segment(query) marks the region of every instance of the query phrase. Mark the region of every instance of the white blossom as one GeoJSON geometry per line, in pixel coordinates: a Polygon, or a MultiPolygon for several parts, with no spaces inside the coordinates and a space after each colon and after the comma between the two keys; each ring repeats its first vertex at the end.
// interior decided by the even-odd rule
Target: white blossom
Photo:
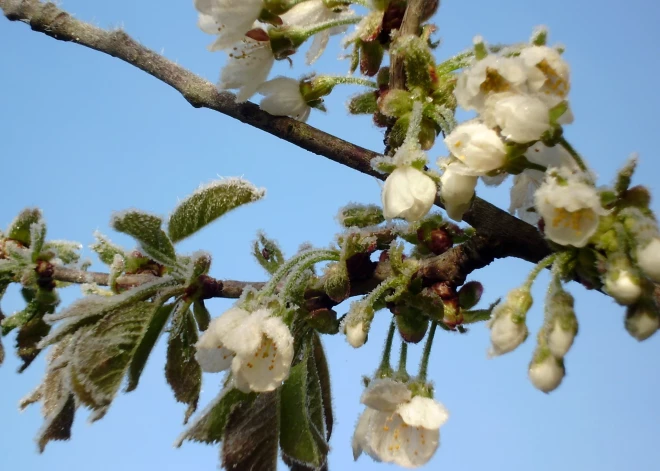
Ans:
{"type": "Polygon", "coordinates": [[[300,85],[299,81],[291,78],[283,77],[278,77],[264,83],[259,87],[258,92],[266,97],[260,103],[260,108],[274,116],[288,116],[304,122],[308,119],[311,109],[301,94],[300,85]]]}
{"type": "Polygon", "coordinates": [[[554,320],[550,329],[547,340],[549,349],[553,356],[559,358],[563,358],[570,349],[573,344],[576,333],[576,329],[571,326],[564,326],[562,320],[561,316],[557,316],[554,320]]]}
{"type": "Polygon", "coordinates": [[[500,128],[502,136],[517,143],[526,143],[539,140],[544,133],[551,128],[548,105],[535,95],[527,94],[521,94],[508,92],[489,96],[486,102],[482,116],[488,126],[500,128]]]}
{"type": "Polygon", "coordinates": [[[638,247],[636,251],[637,264],[644,274],[656,282],[660,282],[660,238],[656,237],[649,242],[638,247]]]}
{"type": "MultiPolygon", "coordinates": [[[[296,27],[308,27],[323,22],[342,19],[354,16],[356,12],[347,8],[342,9],[328,8],[323,0],[307,0],[296,5],[287,12],[281,15],[284,25],[296,27]]],[[[312,44],[306,55],[306,62],[309,66],[316,61],[323,53],[328,43],[330,36],[334,35],[343,34],[348,28],[348,24],[327,29],[315,34],[312,44]]]]}
{"type": "Polygon", "coordinates": [[[274,62],[274,57],[270,45],[270,41],[260,41],[247,37],[234,45],[229,55],[228,61],[222,70],[218,86],[220,90],[238,89],[236,101],[243,102],[250,98],[258,89],[261,84],[266,81],[274,62]]]}
{"type": "Polygon", "coordinates": [[[562,361],[556,358],[546,350],[538,355],[532,362],[529,367],[528,375],[533,385],[542,392],[548,393],[556,389],[561,383],[565,375],[565,369],[562,361]]]}
{"type": "Polygon", "coordinates": [[[470,172],[466,166],[460,163],[456,162],[448,165],[445,169],[441,179],[441,188],[440,193],[445,206],[445,210],[450,218],[456,221],[461,221],[464,213],[469,209],[471,200],[474,195],[478,177],[470,172]]]}
{"type": "Polygon", "coordinates": [[[397,167],[387,178],[382,190],[383,215],[388,219],[399,217],[403,218],[410,222],[416,221],[424,217],[432,207],[437,191],[435,182],[423,172],[411,166],[397,167]]]}
{"type": "Polygon", "coordinates": [[[196,345],[197,350],[196,358],[204,371],[213,372],[222,371],[230,367],[236,387],[244,392],[265,392],[275,390],[288,376],[293,356],[293,338],[289,329],[279,317],[274,317],[268,309],[261,309],[252,313],[237,307],[233,307],[221,316],[213,320],[196,345]]]}
{"type": "Polygon", "coordinates": [[[528,73],[528,81],[531,89],[538,93],[538,96],[552,107],[566,99],[570,89],[570,69],[567,63],[561,56],[557,50],[546,46],[530,46],[522,50],[519,57],[525,65],[531,69],[528,73]]]}
{"type": "Polygon", "coordinates": [[[605,289],[618,303],[625,305],[630,305],[637,301],[642,293],[642,289],[638,280],[629,271],[624,269],[620,270],[615,269],[608,272],[605,278],[605,289]]]}
{"type": "Polygon", "coordinates": [[[461,124],[454,129],[445,139],[445,143],[452,154],[464,164],[473,170],[485,173],[495,170],[503,166],[506,160],[506,150],[504,145],[498,134],[483,123],[478,120],[472,120],[461,124]]]}
{"type": "Polygon", "coordinates": [[[606,210],[602,208],[599,196],[594,187],[584,182],[582,177],[564,169],[548,173],[545,180],[535,194],[535,206],[538,213],[544,220],[545,224],[544,229],[546,237],[559,245],[571,245],[577,247],[584,247],[597,229],[600,216],[606,214],[606,210]]]}
{"type": "Polygon", "coordinates": [[[491,94],[512,91],[522,91],[526,89],[527,72],[523,63],[517,58],[512,58],[495,55],[489,55],[474,64],[459,75],[454,93],[458,103],[463,109],[482,111],[484,107],[486,98],[491,94]]]}
{"type": "Polygon", "coordinates": [[[362,396],[361,402],[367,406],[357,424],[353,438],[353,451],[355,460],[364,452],[377,461],[393,463],[406,468],[414,468],[427,464],[439,445],[439,428],[448,420],[448,413],[444,406],[432,399],[420,396],[413,397],[406,385],[391,379],[373,380],[362,396]]]}
{"type": "Polygon", "coordinates": [[[195,0],[194,4],[199,13],[198,25],[204,33],[217,35],[217,39],[209,46],[209,50],[214,51],[228,49],[244,38],[245,33],[251,29],[253,24],[258,18],[263,8],[263,0],[195,0]]]}

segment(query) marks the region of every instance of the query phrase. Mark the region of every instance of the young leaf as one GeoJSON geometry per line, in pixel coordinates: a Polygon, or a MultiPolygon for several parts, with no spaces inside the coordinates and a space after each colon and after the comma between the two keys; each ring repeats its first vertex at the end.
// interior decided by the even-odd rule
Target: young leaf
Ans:
{"type": "Polygon", "coordinates": [[[37,261],[42,250],[45,242],[46,232],[46,226],[42,221],[34,223],[30,226],[30,248],[32,252],[32,263],[37,261]]]}
{"type": "Polygon", "coordinates": [[[326,438],[329,442],[332,433],[334,420],[333,414],[329,368],[320,336],[318,334],[314,334],[312,342],[314,364],[320,387],[323,404],[323,415],[325,420],[326,438]]]}
{"type": "Polygon", "coordinates": [[[31,225],[40,221],[42,216],[41,211],[37,208],[29,208],[23,210],[12,222],[8,228],[6,237],[19,242],[25,246],[29,246],[31,237],[30,230],[31,225]]]}
{"type": "Polygon", "coordinates": [[[247,470],[260,471],[275,470],[277,466],[280,407],[279,390],[259,394],[252,403],[242,402],[235,407],[229,415],[225,428],[222,450],[222,466],[228,470],[247,470]]]}
{"type": "Polygon", "coordinates": [[[18,371],[20,374],[28,367],[41,351],[37,346],[40,341],[50,332],[51,326],[44,322],[43,315],[36,315],[20,327],[16,339],[17,352],[23,362],[18,371]]]}
{"type": "Polygon", "coordinates": [[[47,241],[43,247],[43,251],[53,251],[60,260],[65,264],[70,264],[77,263],[80,258],[80,250],[82,249],[82,245],[75,242],[61,240],[47,241]]]}
{"type": "Polygon", "coordinates": [[[73,346],[73,354],[71,362],[71,382],[76,395],[83,404],[99,412],[93,419],[99,419],[110,405],[118,390],[135,351],[146,330],[154,310],[153,304],[145,302],[138,302],[112,311],[93,327],[82,329],[73,346]]]}
{"type": "Polygon", "coordinates": [[[72,339],[69,337],[64,339],[50,351],[47,360],[48,366],[44,380],[34,391],[20,402],[20,408],[23,409],[29,405],[38,401],[42,401],[42,414],[44,418],[44,424],[38,434],[37,440],[40,452],[43,452],[47,443],[52,440],[68,440],[71,435],[71,428],[74,418],[76,406],[75,399],[71,391],[68,379],[68,366],[70,358],[72,339]]]}
{"type": "Polygon", "coordinates": [[[111,265],[113,263],[115,255],[125,256],[124,250],[120,247],[111,242],[109,238],[97,231],[93,234],[97,241],[97,242],[89,246],[95,252],[96,252],[100,260],[107,265],[111,265]]]}
{"type": "Polygon", "coordinates": [[[162,305],[156,308],[145,332],[136,348],[128,370],[128,382],[126,392],[134,391],[137,388],[140,377],[153,348],[165,327],[175,304],[173,304],[162,305]]]}
{"type": "Polygon", "coordinates": [[[342,208],[341,208],[337,216],[339,223],[344,227],[357,227],[361,228],[381,224],[385,219],[381,207],[374,205],[350,204],[342,208]]]}
{"type": "Polygon", "coordinates": [[[204,299],[199,299],[193,303],[193,311],[196,322],[200,331],[205,331],[208,327],[211,320],[210,314],[204,303],[204,299]]]}
{"type": "Polygon", "coordinates": [[[162,228],[162,219],[155,215],[136,210],[128,210],[116,213],[112,216],[111,225],[115,230],[128,234],[137,240],[140,244],[143,251],[154,260],[164,265],[172,267],[176,265],[176,255],[172,243],[162,228]]]}
{"type": "Polygon", "coordinates": [[[226,388],[214,399],[190,426],[179,438],[175,444],[176,447],[180,447],[184,440],[188,440],[210,444],[218,443],[223,440],[226,425],[230,414],[233,410],[241,404],[245,404],[248,408],[257,397],[256,393],[244,393],[237,389],[231,388],[226,388]]]}
{"type": "Polygon", "coordinates": [[[173,324],[169,337],[167,353],[167,361],[165,369],[166,378],[171,387],[178,402],[189,404],[184,419],[184,425],[196,409],[201,388],[201,379],[202,373],[201,368],[195,359],[195,344],[198,339],[197,327],[193,315],[189,309],[191,303],[179,301],[175,307],[173,324]]]}
{"type": "Polygon", "coordinates": [[[226,213],[242,205],[259,200],[264,196],[265,190],[257,188],[247,181],[237,178],[233,178],[214,182],[202,186],[177,206],[171,214],[168,224],[168,232],[172,241],[177,242],[193,234],[226,213]]]}
{"type": "Polygon", "coordinates": [[[295,462],[303,464],[308,467],[318,468],[325,462],[327,451],[327,444],[321,449],[318,439],[323,440],[322,432],[315,429],[311,416],[310,405],[312,409],[321,405],[312,399],[320,397],[313,390],[310,396],[310,389],[309,371],[310,351],[306,346],[303,359],[291,369],[290,375],[281,388],[281,416],[280,445],[283,454],[295,462]]]}
{"type": "Polygon", "coordinates": [[[282,252],[278,244],[273,239],[268,239],[264,233],[260,232],[257,239],[253,245],[253,254],[261,266],[271,275],[275,273],[285,260],[282,252]]]}

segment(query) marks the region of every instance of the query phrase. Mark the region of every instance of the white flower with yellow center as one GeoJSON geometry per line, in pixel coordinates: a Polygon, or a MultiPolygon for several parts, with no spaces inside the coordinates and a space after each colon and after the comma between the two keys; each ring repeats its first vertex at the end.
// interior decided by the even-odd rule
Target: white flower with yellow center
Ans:
{"type": "Polygon", "coordinates": [[[474,110],[481,112],[485,105],[485,101],[488,95],[505,92],[519,92],[526,91],[527,69],[518,58],[503,57],[492,54],[478,61],[459,75],[454,93],[457,100],[458,105],[467,110],[474,110]]]}
{"type": "Polygon", "coordinates": [[[410,222],[416,221],[424,217],[432,207],[437,191],[435,182],[422,171],[410,166],[402,166],[396,168],[387,178],[382,190],[382,199],[383,213],[386,219],[403,218],[410,222]]]}
{"type": "Polygon", "coordinates": [[[231,367],[232,377],[237,388],[244,392],[266,392],[275,390],[288,377],[293,356],[293,338],[289,329],[279,317],[273,317],[270,310],[261,309],[252,313],[237,307],[233,307],[221,316],[213,320],[196,345],[197,350],[196,358],[203,370],[209,372],[219,372],[231,367]]]}
{"type": "Polygon", "coordinates": [[[591,185],[584,182],[584,177],[578,174],[574,174],[564,169],[555,169],[546,175],[546,179],[535,193],[535,206],[538,213],[544,220],[544,231],[547,238],[560,245],[570,245],[576,247],[584,247],[598,228],[599,218],[608,212],[601,206],[600,198],[595,188],[591,185]]]}
{"type": "Polygon", "coordinates": [[[274,62],[274,56],[271,49],[269,40],[257,40],[250,37],[246,37],[236,44],[229,53],[228,61],[222,70],[218,86],[220,90],[238,89],[236,101],[243,102],[250,98],[258,89],[261,84],[266,81],[274,62]]]}
{"type": "MultiPolygon", "coordinates": [[[[281,15],[284,25],[303,28],[327,21],[338,20],[355,16],[355,12],[347,8],[328,8],[323,0],[307,0],[296,5],[287,12],[281,15]]],[[[344,33],[348,29],[348,25],[344,25],[324,30],[314,35],[314,39],[311,46],[306,55],[306,61],[308,65],[314,63],[322,54],[325,50],[329,40],[330,36],[344,33]]]]}
{"type": "Polygon", "coordinates": [[[377,461],[392,463],[408,468],[421,467],[429,461],[439,446],[440,428],[447,420],[449,415],[445,407],[433,399],[420,396],[414,397],[406,385],[391,379],[379,379],[371,382],[363,394],[361,400],[367,407],[359,419],[352,441],[353,453],[356,460],[364,452],[377,461]]]}
{"type": "Polygon", "coordinates": [[[519,58],[526,66],[530,68],[528,81],[530,89],[538,93],[539,97],[552,107],[556,105],[567,98],[570,88],[570,67],[557,50],[546,46],[531,46],[521,50],[519,58]]]}
{"type": "Polygon", "coordinates": [[[479,120],[471,120],[459,125],[445,138],[445,142],[448,148],[453,155],[464,164],[473,170],[484,174],[502,167],[505,163],[506,159],[506,150],[504,145],[498,134],[479,120]]]}
{"type": "Polygon", "coordinates": [[[209,50],[214,51],[228,49],[244,38],[245,33],[251,29],[253,24],[258,18],[263,8],[263,0],[195,0],[194,4],[199,13],[198,25],[204,33],[217,35],[217,39],[209,46],[209,50]]]}
{"type": "Polygon", "coordinates": [[[311,109],[305,100],[301,93],[299,81],[291,78],[283,77],[278,77],[264,83],[259,87],[258,92],[266,97],[260,103],[260,108],[265,111],[274,116],[288,116],[304,122],[308,119],[311,109]]]}

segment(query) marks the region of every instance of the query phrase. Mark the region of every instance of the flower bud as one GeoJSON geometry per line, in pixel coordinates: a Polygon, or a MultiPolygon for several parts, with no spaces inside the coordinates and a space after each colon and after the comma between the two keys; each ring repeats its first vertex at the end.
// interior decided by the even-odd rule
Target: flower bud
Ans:
{"type": "Polygon", "coordinates": [[[423,172],[411,166],[397,168],[388,176],[383,187],[382,194],[383,214],[388,219],[399,217],[403,218],[410,222],[418,220],[425,216],[432,207],[437,192],[435,182],[423,172]]]}
{"type": "Polygon", "coordinates": [[[442,227],[430,229],[423,226],[417,230],[417,238],[419,242],[423,244],[432,252],[437,255],[440,255],[450,249],[453,245],[453,240],[451,234],[446,229],[442,227]]]}
{"type": "Polygon", "coordinates": [[[324,289],[327,295],[336,303],[340,303],[349,297],[351,286],[345,261],[336,263],[329,264],[324,275],[324,289]]]}
{"type": "Polygon", "coordinates": [[[474,281],[470,281],[462,286],[458,294],[460,307],[464,309],[470,309],[477,305],[482,297],[483,291],[483,286],[480,282],[474,281]]]}
{"type": "Polygon", "coordinates": [[[491,330],[491,341],[492,345],[489,351],[489,356],[498,356],[512,351],[525,341],[528,335],[528,330],[525,322],[527,313],[531,306],[533,301],[529,290],[523,288],[519,288],[510,291],[506,300],[502,303],[495,307],[489,326],[491,330]]]}
{"type": "Polygon", "coordinates": [[[374,76],[379,71],[384,55],[384,49],[379,41],[364,41],[358,40],[360,48],[360,71],[363,75],[370,76],[374,76]]]}
{"type": "Polygon", "coordinates": [[[441,178],[441,195],[444,202],[446,211],[449,217],[456,221],[461,221],[464,213],[469,209],[474,194],[478,176],[467,175],[461,170],[465,167],[459,163],[451,163],[445,170],[441,178]]]}
{"type": "Polygon", "coordinates": [[[660,282],[660,238],[655,237],[648,243],[637,248],[636,254],[638,267],[643,271],[643,273],[656,282],[660,282]]]}
{"type": "Polygon", "coordinates": [[[396,90],[388,90],[381,94],[380,98],[378,100],[378,107],[382,114],[392,117],[401,117],[411,112],[412,111],[413,99],[410,93],[404,90],[394,89],[396,90]]]}
{"type": "Polygon", "coordinates": [[[639,341],[645,340],[654,334],[660,327],[660,314],[657,303],[652,299],[642,299],[637,303],[628,307],[626,312],[625,325],[627,331],[635,338],[639,341]]]}
{"type": "Polygon", "coordinates": [[[334,310],[326,308],[322,308],[311,312],[306,320],[308,324],[319,332],[325,334],[336,334],[340,328],[337,319],[337,314],[334,310]]]}
{"type": "Polygon", "coordinates": [[[428,318],[424,317],[420,312],[415,309],[399,306],[397,306],[395,319],[398,330],[403,340],[409,343],[418,343],[423,339],[427,331],[429,323],[428,318]]]}
{"type": "Polygon", "coordinates": [[[377,100],[378,91],[370,91],[355,96],[350,99],[347,105],[348,110],[350,114],[372,114],[378,111],[377,100]]]}
{"type": "Polygon", "coordinates": [[[635,303],[640,297],[642,290],[638,278],[626,269],[615,269],[608,270],[605,279],[605,289],[619,304],[628,305],[635,303]]]}
{"type": "Polygon", "coordinates": [[[563,360],[557,358],[552,355],[548,348],[539,348],[535,354],[528,371],[529,378],[534,386],[544,393],[548,393],[556,389],[561,383],[565,375],[565,370],[563,360]]]}
{"type": "Polygon", "coordinates": [[[573,296],[563,290],[553,296],[549,297],[546,303],[546,308],[549,312],[550,325],[548,326],[547,341],[548,347],[553,356],[557,358],[563,358],[571,347],[578,330],[578,325],[573,306],[574,302],[573,296]]]}
{"type": "Polygon", "coordinates": [[[366,342],[367,338],[367,333],[364,329],[364,322],[359,322],[353,325],[345,325],[345,332],[347,340],[352,347],[357,348],[361,347],[366,342]]]}

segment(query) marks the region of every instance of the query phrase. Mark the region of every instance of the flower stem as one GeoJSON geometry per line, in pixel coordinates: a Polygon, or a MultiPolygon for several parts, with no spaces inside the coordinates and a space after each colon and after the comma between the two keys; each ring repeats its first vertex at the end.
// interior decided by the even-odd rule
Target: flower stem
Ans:
{"type": "Polygon", "coordinates": [[[384,347],[381,361],[375,375],[377,377],[389,377],[392,371],[390,361],[392,344],[395,331],[395,323],[392,319],[384,347]]]}
{"type": "Polygon", "coordinates": [[[581,170],[588,174],[590,173],[589,169],[585,162],[579,154],[567,140],[562,136],[559,141],[559,142],[564,148],[572,157],[578,166],[581,170]]]}
{"type": "Polygon", "coordinates": [[[338,255],[336,251],[326,250],[310,250],[297,255],[293,257],[283,264],[272,277],[268,283],[262,288],[260,296],[265,297],[273,294],[279,283],[295,266],[309,258],[330,257],[326,259],[334,258],[338,255]]]}
{"type": "Polygon", "coordinates": [[[428,366],[430,355],[435,333],[437,326],[437,322],[433,321],[431,324],[427,339],[424,348],[419,370],[418,379],[422,381],[426,381],[427,375],[428,366]]]}
{"type": "Polygon", "coordinates": [[[306,39],[316,34],[321,32],[335,27],[340,26],[355,24],[359,23],[363,18],[362,16],[351,17],[331,20],[319,23],[312,25],[308,28],[301,31],[303,37],[306,39]]]}
{"type": "Polygon", "coordinates": [[[331,253],[320,253],[316,256],[307,258],[302,261],[296,266],[288,277],[284,287],[283,288],[280,295],[284,300],[291,298],[293,292],[301,280],[303,279],[305,271],[307,270],[315,264],[324,261],[339,261],[340,257],[338,253],[335,252],[331,253]]]}
{"type": "Polygon", "coordinates": [[[407,360],[407,352],[408,346],[406,342],[402,341],[400,349],[400,354],[397,372],[399,376],[409,376],[406,370],[407,360]]]}
{"type": "Polygon", "coordinates": [[[366,86],[372,88],[376,88],[378,87],[376,82],[359,77],[339,76],[324,76],[333,79],[336,84],[350,84],[361,85],[366,86]]]}
{"type": "Polygon", "coordinates": [[[523,285],[523,288],[529,290],[541,271],[549,266],[557,259],[558,255],[556,253],[548,256],[541,260],[534,268],[529,274],[527,279],[523,285]]]}

